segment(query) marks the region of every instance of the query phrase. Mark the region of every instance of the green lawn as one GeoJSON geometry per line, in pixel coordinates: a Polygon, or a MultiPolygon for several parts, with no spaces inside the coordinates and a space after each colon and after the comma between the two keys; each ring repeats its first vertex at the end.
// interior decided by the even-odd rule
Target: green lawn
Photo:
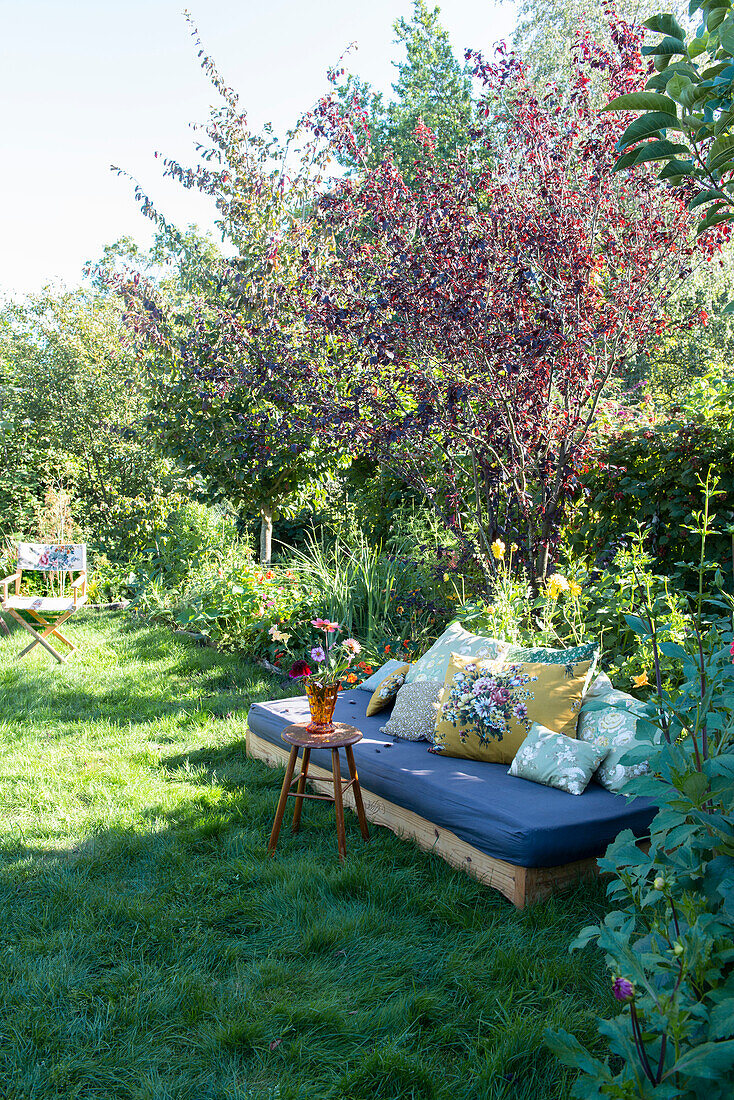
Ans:
{"type": "Polygon", "coordinates": [[[559,1023],[595,1045],[594,1014],[611,1008],[603,960],[592,951],[568,956],[567,945],[575,931],[595,919],[604,903],[598,884],[518,913],[501,896],[380,828],[364,846],[354,816],[347,815],[347,863],[337,861],[331,806],[310,802],[297,838],[284,831],[275,861],[266,858],[266,845],[282,775],[245,757],[246,714],[250,701],[280,694],[278,685],[257,668],[121,614],[89,614],[68,626],[80,649],[64,668],[45,656],[12,662],[25,638],[0,636],[0,1006],[0,1094],[4,1100],[71,1098],[178,1100],[254,1098],[566,1100],[570,1080],[542,1046],[543,1027],[559,1023]]]}

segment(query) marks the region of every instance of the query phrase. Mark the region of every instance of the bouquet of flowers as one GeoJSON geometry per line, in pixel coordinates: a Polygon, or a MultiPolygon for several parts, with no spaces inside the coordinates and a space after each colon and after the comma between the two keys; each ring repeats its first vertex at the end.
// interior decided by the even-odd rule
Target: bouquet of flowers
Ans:
{"type": "Polygon", "coordinates": [[[308,659],[300,659],[295,661],[289,673],[290,678],[303,678],[321,686],[339,684],[344,674],[361,651],[361,644],[355,638],[347,638],[337,643],[336,635],[340,630],[339,624],[326,619],[313,619],[310,625],[324,633],[324,643],[319,642],[310,648],[310,659],[314,666],[310,665],[308,659]]]}

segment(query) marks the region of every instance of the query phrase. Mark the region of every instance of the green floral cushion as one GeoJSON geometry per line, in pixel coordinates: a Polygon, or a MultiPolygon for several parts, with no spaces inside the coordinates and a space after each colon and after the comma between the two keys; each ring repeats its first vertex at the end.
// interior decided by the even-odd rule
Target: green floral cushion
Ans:
{"type": "Polygon", "coordinates": [[[620,761],[636,742],[636,727],[639,718],[645,716],[645,706],[641,701],[619,690],[612,689],[599,697],[586,698],[579,714],[577,736],[579,740],[606,749],[607,753],[594,778],[605,788],[615,793],[619,793],[629,779],[648,772],[648,764],[643,762],[623,766],[620,761]]]}
{"type": "Polygon", "coordinates": [[[509,662],[552,664],[573,664],[585,661],[592,661],[599,651],[596,641],[571,648],[556,649],[544,647],[530,648],[510,645],[505,660],[509,662]]]}
{"type": "Polygon", "coordinates": [[[376,689],[390,673],[397,671],[402,668],[405,663],[404,661],[391,658],[381,666],[366,679],[361,682],[358,686],[360,690],[364,690],[373,693],[376,689]]]}
{"type": "Polygon", "coordinates": [[[406,679],[407,684],[418,681],[439,680],[443,683],[446,677],[452,653],[467,656],[492,660],[502,656],[507,647],[507,643],[494,639],[470,633],[459,623],[453,623],[444,632],[429,650],[410,667],[406,679]]]}
{"type": "Polygon", "coordinates": [[[607,695],[615,690],[609,677],[605,672],[600,672],[594,678],[590,684],[586,693],[586,699],[597,698],[607,695]]]}
{"type": "Polygon", "coordinates": [[[569,668],[578,663],[585,661],[590,662],[583,692],[585,694],[595,674],[599,656],[599,650],[596,641],[570,648],[558,649],[544,647],[528,648],[511,645],[504,659],[508,662],[514,662],[544,664],[561,664],[569,668]]]}
{"type": "Polygon", "coordinates": [[[609,750],[594,743],[586,743],[555,732],[535,722],[531,727],[528,735],[518,750],[509,769],[508,774],[560,789],[572,795],[581,795],[609,750]]]}

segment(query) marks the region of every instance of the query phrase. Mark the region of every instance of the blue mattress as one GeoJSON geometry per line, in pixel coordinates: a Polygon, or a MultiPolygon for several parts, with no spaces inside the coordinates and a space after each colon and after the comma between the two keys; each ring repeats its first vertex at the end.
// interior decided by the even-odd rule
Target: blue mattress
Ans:
{"type": "MultiPolygon", "coordinates": [[[[412,811],[436,825],[447,830],[488,855],[524,867],[550,867],[600,855],[622,829],[632,829],[636,835],[645,835],[656,810],[650,799],[630,799],[608,792],[593,781],[580,797],[508,775],[506,765],[463,760],[429,753],[427,742],[408,742],[383,735],[378,730],[386,722],[387,712],[367,718],[365,712],[370,696],[365,692],[342,693],[337,702],[335,720],[358,726],[365,736],[353,749],[362,788],[412,811]]],[[[308,704],[305,696],[251,705],[248,718],[249,727],[257,735],[282,748],[289,748],[280,735],[289,724],[308,720],[308,704]]],[[[331,771],[330,750],[312,750],[311,762],[331,771]]]]}

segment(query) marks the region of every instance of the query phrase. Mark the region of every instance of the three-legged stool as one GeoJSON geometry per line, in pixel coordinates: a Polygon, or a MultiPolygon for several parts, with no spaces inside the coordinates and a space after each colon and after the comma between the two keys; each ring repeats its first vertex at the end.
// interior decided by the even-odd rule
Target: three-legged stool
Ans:
{"type": "Polygon", "coordinates": [[[288,727],[281,735],[284,741],[292,745],[268,847],[270,855],[274,854],[286,809],[287,797],[296,798],[292,826],[293,833],[299,830],[303,803],[304,799],[333,801],[335,806],[339,859],[343,861],[346,853],[343,796],[347,790],[352,789],[361,831],[364,841],[369,839],[368,827],[352,747],[362,739],[362,733],[356,727],[337,722],[331,735],[316,735],[308,732],[306,724],[295,724],[288,727]],[[331,748],[334,795],[305,794],[311,748],[331,748]],[[341,747],[345,750],[350,776],[348,781],[342,785],[339,752],[341,747]],[[299,751],[302,747],[303,755],[299,775],[294,775],[299,751]],[[290,789],[295,782],[298,786],[294,792],[290,789]]]}

